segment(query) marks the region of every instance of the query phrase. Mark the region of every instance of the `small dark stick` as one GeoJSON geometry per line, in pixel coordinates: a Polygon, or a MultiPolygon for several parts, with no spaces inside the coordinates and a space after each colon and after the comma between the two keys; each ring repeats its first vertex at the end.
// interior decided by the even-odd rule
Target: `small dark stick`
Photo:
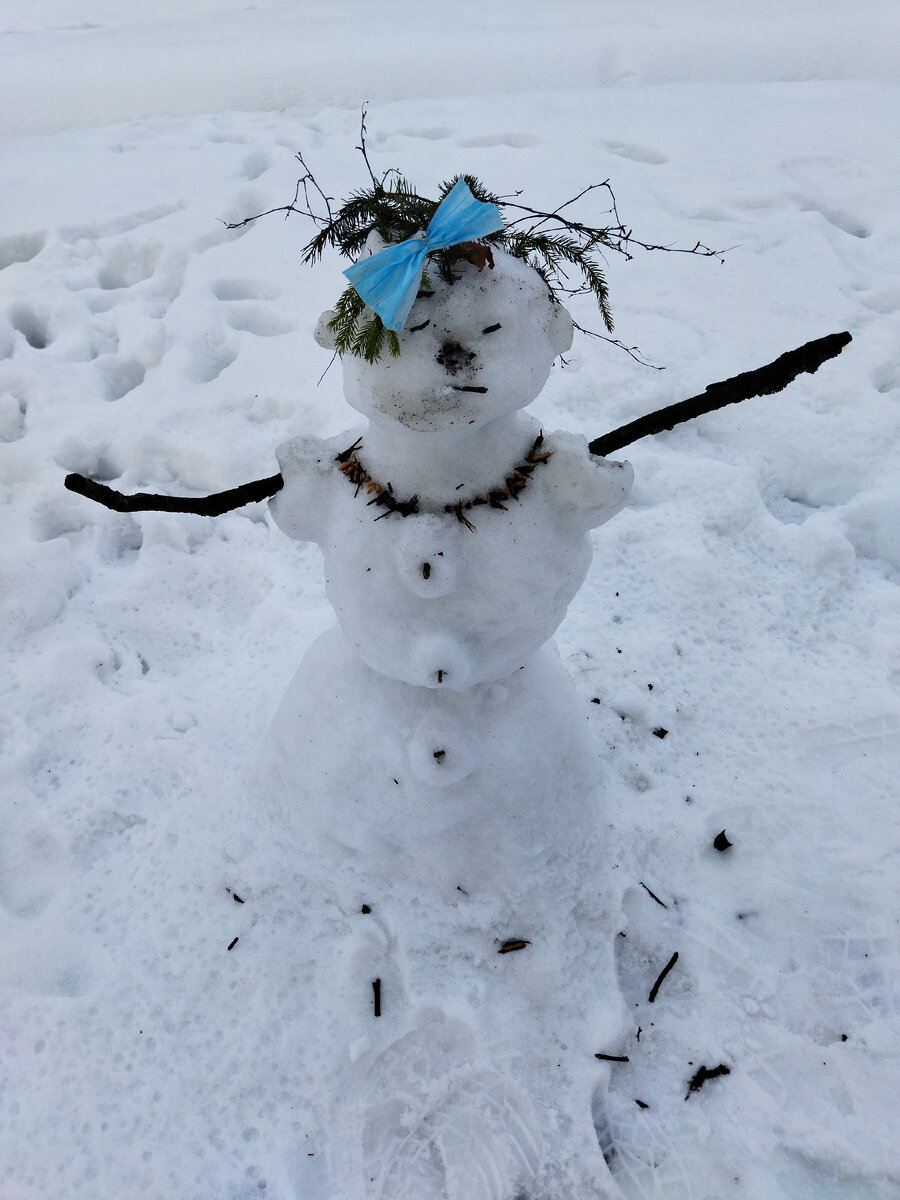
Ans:
{"type": "Polygon", "coordinates": [[[374,1016],[377,1018],[381,1016],[381,981],[378,977],[372,984],[374,996],[374,1016]]]}
{"type": "Polygon", "coordinates": [[[709,1069],[702,1065],[690,1080],[688,1090],[685,1096],[686,1101],[692,1093],[699,1090],[707,1080],[723,1076],[730,1075],[730,1069],[726,1064],[721,1064],[714,1068],[709,1069]]]}
{"type": "Polygon", "coordinates": [[[650,1108],[648,1104],[639,1099],[635,1099],[635,1103],[642,1109],[650,1108]]]}
{"type": "Polygon", "coordinates": [[[532,943],[530,941],[521,939],[513,939],[505,942],[498,949],[498,954],[506,954],[510,952],[522,950],[532,943]]]}
{"type": "Polygon", "coordinates": [[[597,1060],[611,1062],[628,1063],[630,1060],[628,1056],[619,1056],[602,1053],[595,1053],[594,1056],[597,1060]]]}
{"type": "Polygon", "coordinates": [[[246,902],[236,893],[232,893],[234,901],[240,904],[244,904],[246,902]]]}
{"type": "Polygon", "coordinates": [[[658,977],[651,990],[648,999],[648,1003],[654,1003],[661,985],[678,960],[678,952],[675,952],[658,977]]]}
{"type": "Polygon", "coordinates": [[[649,894],[654,901],[664,908],[668,909],[668,906],[657,896],[642,882],[640,882],[640,886],[649,894]]]}
{"type": "Polygon", "coordinates": [[[239,940],[239,937],[235,937],[229,945],[228,944],[227,950],[230,951],[232,950],[239,940]]]}

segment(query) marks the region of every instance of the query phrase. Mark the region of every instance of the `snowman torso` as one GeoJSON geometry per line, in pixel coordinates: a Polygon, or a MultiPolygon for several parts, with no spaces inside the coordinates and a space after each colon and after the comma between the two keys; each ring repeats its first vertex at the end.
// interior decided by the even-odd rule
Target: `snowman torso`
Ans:
{"type": "MultiPolygon", "coordinates": [[[[462,689],[511,674],[554,634],[589,567],[591,550],[587,529],[597,518],[585,515],[587,488],[573,477],[573,464],[578,462],[577,440],[563,433],[546,437],[542,447],[550,456],[533,470],[518,498],[503,498],[503,508],[483,503],[461,512],[423,511],[404,516],[372,504],[373,494],[341,472],[338,457],[354,437],[346,434],[328,441],[299,438],[278,450],[287,484],[272,506],[275,520],[286,532],[315,539],[323,552],[327,592],[345,635],[369,667],[381,674],[418,686],[462,689]]],[[[605,516],[618,509],[626,496],[631,473],[606,464],[596,472],[605,488],[605,516]]],[[[524,426],[525,438],[498,473],[499,482],[526,450],[537,430],[524,426]]],[[[447,498],[448,505],[471,499],[465,492],[447,498]]],[[[365,461],[365,437],[358,454],[365,461]]]]}

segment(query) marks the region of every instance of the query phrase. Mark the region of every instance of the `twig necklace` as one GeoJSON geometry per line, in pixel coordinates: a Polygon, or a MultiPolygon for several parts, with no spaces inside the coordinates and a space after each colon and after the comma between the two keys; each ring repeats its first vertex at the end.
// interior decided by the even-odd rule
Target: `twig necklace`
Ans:
{"type": "MultiPolygon", "coordinates": [[[[525,489],[535,468],[547,462],[553,451],[540,451],[544,440],[541,432],[534,441],[523,461],[515,465],[501,484],[471,498],[443,505],[443,512],[455,514],[459,522],[473,532],[476,527],[464,514],[479,506],[484,505],[507,512],[506,500],[512,499],[518,502],[520,493],[525,489]]],[[[356,496],[364,488],[371,497],[367,504],[386,509],[374,520],[378,520],[396,513],[404,517],[420,512],[418,493],[403,501],[395,496],[390,482],[382,484],[368,473],[356,453],[362,443],[361,436],[349,447],[335,457],[340,471],[356,488],[356,496]]]]}

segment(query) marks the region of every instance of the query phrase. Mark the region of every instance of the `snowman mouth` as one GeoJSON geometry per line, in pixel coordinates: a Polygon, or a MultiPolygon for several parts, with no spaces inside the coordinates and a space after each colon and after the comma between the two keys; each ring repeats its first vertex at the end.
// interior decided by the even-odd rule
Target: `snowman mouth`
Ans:
{"type": "Polygon", "coordinates": [[[461,392],[465,392],[482,394],[486,394],[488,390],[487,386],[464,385],[449,385],[450,390],[461,392]]]}

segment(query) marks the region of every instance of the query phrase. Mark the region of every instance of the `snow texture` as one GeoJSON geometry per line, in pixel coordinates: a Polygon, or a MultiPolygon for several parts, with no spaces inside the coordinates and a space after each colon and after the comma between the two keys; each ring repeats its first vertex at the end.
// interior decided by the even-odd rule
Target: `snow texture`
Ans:
{"type": "MultiPolygon", "coordinates": [[[[898,986],[896,786],[900,713],[899,316],[896,8],[874,0],[723,9],[710,3],[457,7],[197,3],[193,5],[10,3],[4,8],[0,61],[5,195],[0,244],[0,585],[4,711],[0,747],[0,1191],[5,1200],[114,1200],[133,1195],[223,1200],[437,1196],[512,1200],[504,1181],[530,1178],[527,1200],[618,1195],[641,1200],[892,1200],[900,1195],[896,1131],[898,986]],[[590,438],[835,329],[854,334],[844,354],[780,394],[707,416],[627,449],[636,477],[629,506],[591,535],[594,561],[556,637],[576,694],[540,715],[525,687],[500,698],[489,681],[455,695],[493,710],[494,743],[479,753],[515,765],[514,720],[564,743],[581,714],[594,754],[575,763],[596,785],[598,831],[578,840],[579,794],[500,846],[466,837],[467,798],[447,810],[446,840],[413,871],[403,842],[383,837],[366,774],[328,792],[346,820],[249,793],[245,782],[302,659],[310,676],[339,660],[319,550],[287,539],[260,504],[217,518],[108,512],[62,490],[64,472],[77,470],[126,490],[206,493],[275,471],[275,448],[298,437],[335,438],[354,420],[312,331],[343,285],[338,258],[301,271],[297,251],[308,229],[275,217],[230,232],[221,224],[291,199],[301,148],[332,196],[361,184],[357,105],[367,97],[374,167],[400,166],[427,192],[460,169],[544,208],[609,175],[625,221],[662,244],[732,246],[723,263],[664,254],[608,263],[618,334],[667,370],[655,373],[605,344],[578,337],[529,410],[539,428],[590,438]],[[525,950],[498,956],[496,940],[529,937],[490,888],[521,867],[534,883],[522,916],[540,931],[525,950]],[[334,868],[355,842],[380,847],[366,891],[334,868]],[[435,940],[424,885],[445,891],[447,929],[435,940]],[[352,1193],[363,1159],[374,1165],[368,1193],[352,1193]],[[699,1067],[730,1069],[688,1092],[699,1067]],[[381,978],[382,1017],[374,1018],[372,980],[381,978]],[[653,1004],[649,990],[677,951],[653,1004]]],[[[319,687],[317,761],[335,761],[337,732],[372,731],[364,666],[319,687]]],[[[421,731],[400,785],[413,837],[432,731],[428,704],[411,714],[396,679],[370,761],[387,765],[399,722],[421,731]]],[[[532,662],[562,698],[565,680],[549,649],[532,662]]],[[[505,514],[478,510],[476,539],[505,514]]],[[[574,319],[597,326],[588,304],[576,301],[574,319]]],[[[454,772],[472,767],[467,733],[454,772]]]]}

